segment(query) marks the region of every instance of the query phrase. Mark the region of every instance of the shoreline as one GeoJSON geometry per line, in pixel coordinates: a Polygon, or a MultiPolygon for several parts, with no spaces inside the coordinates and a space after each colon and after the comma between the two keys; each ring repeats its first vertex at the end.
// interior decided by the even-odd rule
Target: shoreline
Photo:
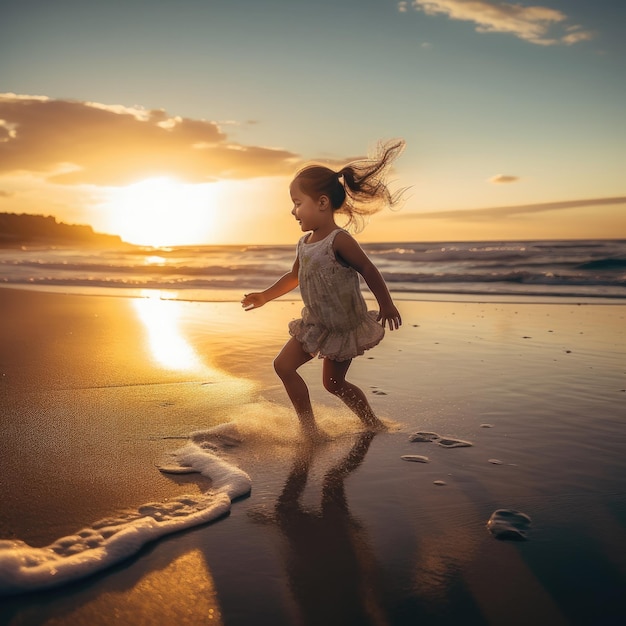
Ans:
{"type": "Polygon", "coordinates": [[[606,624],[626,614],[621,592],[626,575],[623,528],[626,524],[626,464],[622,451],[626,307],[529,303],[402,301],[402,331],[389,332],[381,345],[353,362],[351,377],[368,395],[376,413],[393,426],[389,432],[364,440],[355,419],[322,389],[319,360],[303,368],[321,426],[336,437],[308,458],[297,441],[297,424],[270,362],[287,337],[286,322],[300,313],[296,301],[280,300],[254,312],[244,312],[233,302],[196,302],[70,295],[32,290],[2,290],[1,381],[4,396],[1,487],[6,505],[0,515],[0,539],[22,538],[43,546],[105,516],[150,502],[168,502],[184,493],[201,494],[211,488],[211,479],[195,474],[167,477],[156,468],[166,454],[183,446],[191,433],[235,421],[244,441],[220,453],[252,478],[252,494],[233,503],[227,518],[155,541],[111,569],[51,591],[4,597],[0,617],[9,625],[28,615],[62,625],[107,626],[107,616],[122,612],[130,624],[141,618],[156,624],[161,610],[172,623],[203,624],[210,613],[216,623],[245,625],[260,615],[278,625],[310,620],[317,610],[332,610],[332,589],[319,594],[320,579],[343,593],[336,610],[371,621],[377,613],[395,626],[430,620],[441,624],[536,623],[606,624]],[[486,529],[487,520],[497,508],[517,509],[533,519],[525,542],[497,541],[486,529]],[[472,447],[453,449],[408,440],[418,430],[472,442],[472,447]],[[369,605],[351,581],[365,580],[374,594],[369,605]],[[406,463],[402,455],[426,455],[429,463],[406,463]]]}
{"type": "MultiPolygon", "coordinates": [[[[600,296],[588,295],[584,296],[564,295],[543,295],[504,293],[500,294],[485,292],[462,293],[454,290],[446,291],[427,290],[409,292],[389,290],[395,300],[402,302],[439,302],[462,303],[523,304],[602,305],[626,305],[626,297],[607,295],[600,296]]],[[[73,295],[130,298],[144,298],[158,295],[159,299],[183,302],[239,302],[242,295],[241,289],[224,289],[196,290],[192,289],[178,290],[134,287],[124,288],[53,285],[33,285],[18,283],[0,283],[0,289],[9,289],[73,295]],[[209,298],[208,293],[213,294],[209,298]]],[[[301,302],[299,295],[287,295],[277,299],[282,302],[301,302]]],[[[366,288],[362,290],[366,299],[372,301],[373,297],[366,288]]]]}

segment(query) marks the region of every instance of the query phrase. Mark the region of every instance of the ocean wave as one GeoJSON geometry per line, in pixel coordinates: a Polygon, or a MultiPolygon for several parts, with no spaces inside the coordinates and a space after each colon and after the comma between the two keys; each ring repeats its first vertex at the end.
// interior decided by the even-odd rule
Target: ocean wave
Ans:
{"type": "Polygon", "coordinates": [[[581,275],[573,276],[550,274],[536,274],[525,271],[511,271],[499,273],[461,273],[433,274],[398,273],[388,273],[383,276],[388,283],[400,282],[421,284],[432,283],[518,283],[554,285],[568,285],[572,286],[587,285],[626,287],[626,278],[622,277],[617,278],[585,276],[581,275]]]}
{"type": "Polygon", "coordinates": [[[64,272],[81,273],[133,274],[138,276],[161,275],[213,276],[224,275],[248,275],[256,272],[269,273],[274,272],[278,273],[284,271],[284,266],[268,264],[261,267],[245,265],[206,265],[196,266],[164,264],[137,265],[81,262],[77,263],[34,260],[18,263],[3,264],[16,267],[34,269],[40,272],[49,272],[57,269],[64,272]]]}
{"type": "MultiPolygon", "coordinates": [[[[568,295],[599,296],[626,297],[626,242],[621,240],[610,241],[422,243],[363,244],[364,249],[379,269],[392,290],[415,293],[456,290],[460,293],[497,293],[522,292],[525,285],[535,293],[560,295],[567,288],[568,295]]],[[[0,283],[5,284],[79,288],[84,287],[177,290],[253,290],[265,288],[292,268],[295,246],[196,246],[159,249],[135,248],[128,250],[83,250],[72,248],[0,249],[0,283]]]]}
{"type": "Polygon", "coordinates": [[[12,279],[6,278],[0,279],[0,283],[7,285],[53,286],[60,287],[85,287],[149,289],[170,290],[195,289],[206,289],[243,288],[244,283],[235,279],[221,278],[200,279],[176,278],[168,280],[153,280],[147,279],[111,277],[60,278],[40,276],[23,279],[16,278],[12,279]]]}
{"type": "Polygon", "coordinates": [[[577,266],[578,269],[593,270],[617,270],[626,269],[626,258],[604,258],[583,263],[577,266]]]}

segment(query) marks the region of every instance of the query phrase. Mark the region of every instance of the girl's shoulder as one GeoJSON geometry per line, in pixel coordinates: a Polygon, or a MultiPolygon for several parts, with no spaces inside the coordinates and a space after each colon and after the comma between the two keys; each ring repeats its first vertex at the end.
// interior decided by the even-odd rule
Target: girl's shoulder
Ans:
{"type": "Polygon", "coordinates": [[[356,241],[352,235],[346,230],[342,228],[339,228],[332,232],[331,234],[333,241],[340,240],[338,241],[347,240],[356,241]]]}
{"type": "Polygon", "coordinates": [[[350,233],[344,229],[339,228],[332,233],[332,246],[335,251],[345,247],[360,247],[358,243],[354,237],[350,233]]]}

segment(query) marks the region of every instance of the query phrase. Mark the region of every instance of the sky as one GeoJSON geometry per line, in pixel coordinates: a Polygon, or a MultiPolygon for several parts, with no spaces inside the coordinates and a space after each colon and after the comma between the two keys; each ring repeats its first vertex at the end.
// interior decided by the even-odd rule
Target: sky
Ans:
{"type": "Polygon", "coordinates": [[[288,185],[297,168],[314,160],[336,168],[353,159],[371,155],[380,141],[403,137],[407,146],[391,172],[392,189],[409,188],[401,208],[375,215],[357,239],[364,242],[606,238],[626,238],[626,43],[623,37],[626,9],[624,0],[315,0],[54,0],[23,0],[3,6],[0,38],[0,212],[54,215],[59,221],[92,225],[98,231],[121,235],[128,242],[144,244],[294,244],[301,233],[291,213],[288,185]]]}

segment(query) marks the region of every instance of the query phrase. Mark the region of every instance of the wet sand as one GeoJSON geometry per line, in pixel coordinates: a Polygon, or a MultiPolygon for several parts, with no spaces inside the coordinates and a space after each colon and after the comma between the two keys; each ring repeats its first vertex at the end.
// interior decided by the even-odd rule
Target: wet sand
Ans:
{"type": "Polygon", "coordinates": [[[270,363],[287,336],[286,323],[299,314],[299,303],[281,300],[254,312],[243,312],[237,303],[193,303],[0,289],[0,375],[3,434],[0,445],[0,539],[20,539],[32,546],[44,546],[108,516],[143,505],[211,490],[211,480],[198,474],[171,475],[157,471],[168,452],[184,446],[191,433],[234,421],[243,441],[219,452],[253,480],[250,496],[234,501],[229,514],[211,523],[162,538],[105,571],[61,587],[1,598],[1,624],[269,624],[619,624],[626,620],[626,474],[624,410],[626,398],[626,306],[519,303],[400,302],[404,326],[352,364],[351,379],[368,393],[373,408],[391,429],[375,436],[360,432],[359,423],[321,387],[321,364],[315,360],[303,368],[322,427],[334,437],[330,443],[311,449],[300,444],[296,422],[270,363]],[[496,537],[486,526],[499,508],[530,517],[523,540],[496,537]],[[410,441],[418,433],[435,433],[437,438],[410,441]],[[402,457],[426,457],[427,462],[407,462],[402,457]],[[470,446],[441,445],[452,440],[468,442],[470,446]]]}

